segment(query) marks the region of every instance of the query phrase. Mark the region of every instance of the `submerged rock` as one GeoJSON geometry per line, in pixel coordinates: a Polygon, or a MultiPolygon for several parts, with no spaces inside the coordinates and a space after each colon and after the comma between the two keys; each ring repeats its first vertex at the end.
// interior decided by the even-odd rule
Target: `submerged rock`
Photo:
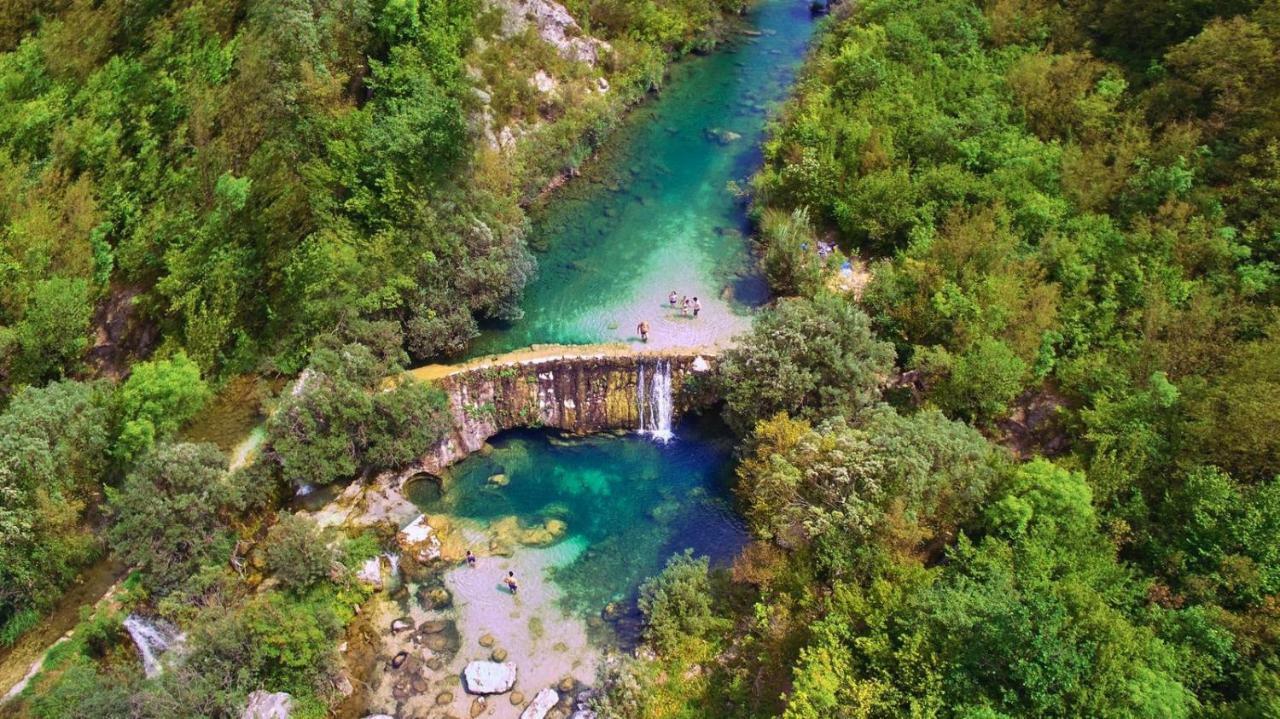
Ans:
{"type": "Polygon", "coordinates": [[[463,673],[466,690],[473,694],[495,694],[504,693],[511,690],[515,683],[517,672],[515,665],[508,663],[503,663],[488,661],[473,661],[466,666],[463,673]]]}
{"type": "Polygon", "coordinates": [[[438,620],[425,620],[420,626],[420,632],[423,634],[437,634],[443,632],[448,628],[449,624],[447,620],[438,620]]]}
{"type": "Polygon", "coordinates": [[[559,701],[559,695],[555,689],[547,687],[539,691],[530,704],[520,715],[520,719],[544,719],[550,711],[559,701]]]}
{"type": "Polygon", "coordinates": [[[708,128],[705,133],[707,138],[722,146],[726,146],[741,139],[742,136],[738,133],[722,128],[708,128]]]}
{"type": "Polygon", "coordinates": [[[241,719],[288,719],[291,710],[292,698],[290,694],[285,692],[277,692],[273,693],[258,690],[249,694],[247,704],[241,719]]]}
{"type": "Polygon", "coordinates": [[[420,605],[427,610],[435,610],[448,608],[452,603],[452,597],[448,590],[443,587],[438,586],[434,587],[428,587],[424,586],[419,589],[417,593],[417,598],[420,605]]]}
{"type": "Polygon", "coordinates": [[[499,473],[492,475],[488,478],[487,483],[492,486],[499,487],[505,487],[510,483],[510,479],[508,475],[504,473],[499,473]]]}

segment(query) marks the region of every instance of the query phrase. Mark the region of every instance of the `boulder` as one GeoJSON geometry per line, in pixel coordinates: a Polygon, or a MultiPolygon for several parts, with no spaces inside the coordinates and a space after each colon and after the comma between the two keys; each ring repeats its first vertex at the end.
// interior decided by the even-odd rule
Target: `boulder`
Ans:
{"type": "Polygon", "coordinates": [[[546,94],[554,92],[557,88],[559,83],[542,69],[538,69],[530,80],[531,85],[540,92],[546,94]]]}
{"type": "Polygon", "coordinates": [[[510,690],[515,683],[517,671],[514,664],[504,662],[480,661],[472,661],[465,668],[463,674],[466,689],[469,693],[486,695],[504,693],[510,690]]]}
{"type": "Polygon", "coordinates": [[[381,590],[384,586],[382,574],[381,557],[377,556],[366,561],[357,573],[357,579],[377,590],[381,590]]]}
{"type": "Polygon", "coordinates": [[[403,554],[412,558],[419,563],[423,564],[439,558],[441,554],[441,543],[424,515],[420,515],[398,532],[396,536],[396,541],[403,554]]]}
{"type": "Polygon", "coordinates": [[[499,487],[505,487],[510,483],[510,479],[508,475],[504,473],[499,473],[492,475],[488,478],[487,483],[492,486],[499,487]]]}
{"type": "Polygon", "coordinates": [[[709,140],[713,141],[722,146],[726,146],[741,139],[741,134],[723,128],[715,127],[706,129],[704,134],[709,140]]]}
{"type": "Polygon", "coordinates": [[[574,712],[570,717],[570,719],[597,719],[597,713],[591,710],[586,709],[582,709],[574,712]]]}
{"type": "Polygon", "coordinates": [[[581,27],[564,6],[554,0],[500,0],[499,6],[505,10],[502,28],[503,35],[510,37],[524,32],[525,28],[532,25],[544,41],[554,47],[563,58],[595,65],[603,53],[612,50],[608,43],[586,35],[581,27]]]}
{"type": "Polygon", "coordinates": [[[555,689],[549,687],[543,689],[537,693],[531,703],[524,710],[520,715],[520,719],[544,719],[548,713],[559,702],[559,695],[555,689]]]}
{"type": "Polygon", "coordinates": [[[554,538],[560,538],[567,532],[567,524],[563,520],[557,519],[549,519],[545,522],[544,526],[547,532],[554,538]]]}
{"type": "Polygon", "coordinates": [[[258,690],[249,694],[246,707],[242,715],[242,719],[288,719],[291,710],[292,698],[290,694],[285,692],[277,692],[273,693],[258,690]]]}

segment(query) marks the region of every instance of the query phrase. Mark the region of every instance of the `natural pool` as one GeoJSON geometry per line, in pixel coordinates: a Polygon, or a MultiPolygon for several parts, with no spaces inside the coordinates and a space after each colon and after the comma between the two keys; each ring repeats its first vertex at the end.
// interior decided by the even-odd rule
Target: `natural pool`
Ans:
{"type": "Polygon", "coordinates": [[[483,450],[449,469],[441,484],[425,477],[411,481],[404,490],[442,539],[444,566],[410,573],[369,616],[383,638],[366,709],[407,716],[445,710],[461,716],[477,710],[495,718],[516,717],[534,692],[558,686],[565,701],[596,681],[596,670],[609,648],[630,649],[639,638],[641,623],[635,600],[643,580],[660,572],[670,555],[689,549],[720,567],[728,564],[746,542],[746,532],[732,501],[732,439],[715,415],[681,421],[667,443],[637,434],[569,437],[557,433],[527,430],[504,433],[483,450]],[[458,681],[469,663],[493,658],[516,670],[514,689],[481,705],[458,681]],[[502,582],[513,571],[520,589],[512,594],[502,582]],[[461,560],[466,548],[478,555],[475,567],[461,560]],[[387,661],[403,653],[406,663],[396,668],[387,661]]]}
{"type": "Polygon", "coordinates": [[[745,204],[729,183],[745,187],[758,165],[768,115],[785,96],[814,29],[808,0],[760,0],[745,18],[748,31],[712,54],[677,64],[660,96],[636,110],[579,178],[557,191],[546,208],[535,216],[530,243],[538,252],[539,272],[523,297],[524,318],[516,323],[493,323],[472,346],[472,356],[505,352],[538,343],[582,344],[609,341],[635,341],[635,327],[642,319],[651,323],[651,346],[688,346],[720,344],[749,325],[751,309],[766,298],[766,288],[753,268],[746,231],[745,204]],[[704,309],[697,319],[683,317],[666,306],[667,293],[673,290],[699,299],[704,309]]]}
{"type": "Polygon", "coordinates": [[[629,603],[643,579],[658,573],[671,555],[689,548],[721,565],[729,562],[745,542],[744,524],[732,504],[732,440],[716,418],[693,418],[678,424],[674,438],[665,444],[638,435],[571,438],[532,430],[507,433],[492,441],[492,451],[470,457],[449,470],[443,494],[429,491],[411,496],[427,514],[442,514],[477,525],[489,525],[514,516],[523,527],[537,527],[549,520],[561,520],[567,528],[561,541],[580,544],[584,550],[567,564],[555,568],[547,578],[563,590],[563,607],[584,616],[597,616],[609,602],[629,603]]]}

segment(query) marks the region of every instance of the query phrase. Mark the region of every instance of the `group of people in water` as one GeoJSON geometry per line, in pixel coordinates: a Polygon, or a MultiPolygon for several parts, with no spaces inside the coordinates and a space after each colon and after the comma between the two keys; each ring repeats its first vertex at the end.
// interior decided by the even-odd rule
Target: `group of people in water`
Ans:
{"type": "MultiPolygon", "coordinates": [[[[671,309],[679,309],[681,316],[697,318],[702,308],[700,301],[696,296],[691,298],[686,295],[682,297],[673,289],[668,296],[668,303],[671,309]]],[[[650,326],[647,321],[642,320],[637,326],[637,332],[644,343],[648,341],[650,326]]]]}
{"type": "MultiPolygon", "coordinates": [[[[508,571],[508,574],[504,577],[503,582],[511,594],[516,595],[518,588],[518,584],[513,571],[508,571]]],[[[465,560],[468,566],[474,568],[477,563],[477,558],[469,548],[466,552],[465,560]]]]}
{"type": "Polygon", "coordinates": [[[691,315],[696,318],[702,309],[699,299],[696,297],[691,298],[686,295],[677,304],[677,298],[678,294],[674,289],[669,293],[668,300],[670,307],[674,309],[678,304],[682,316],[687,316],[691,315]]]}

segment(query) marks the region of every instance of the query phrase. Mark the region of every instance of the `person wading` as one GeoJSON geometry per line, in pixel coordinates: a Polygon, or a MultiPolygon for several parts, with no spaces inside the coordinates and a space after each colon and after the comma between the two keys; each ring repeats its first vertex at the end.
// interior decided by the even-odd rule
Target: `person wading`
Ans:
{"type": "Polygon", "coordinates": [[[649,325],[647,321],[641,321],[636,328],[642,342],[647,342],[649,333],[649,325]]]}
{"type": "Polygon", "coordinates": [[[504,582],[512,595],[516,594],[518,587],[513,571],[509,571],[507,576],[504,578],[504,582]]]}

